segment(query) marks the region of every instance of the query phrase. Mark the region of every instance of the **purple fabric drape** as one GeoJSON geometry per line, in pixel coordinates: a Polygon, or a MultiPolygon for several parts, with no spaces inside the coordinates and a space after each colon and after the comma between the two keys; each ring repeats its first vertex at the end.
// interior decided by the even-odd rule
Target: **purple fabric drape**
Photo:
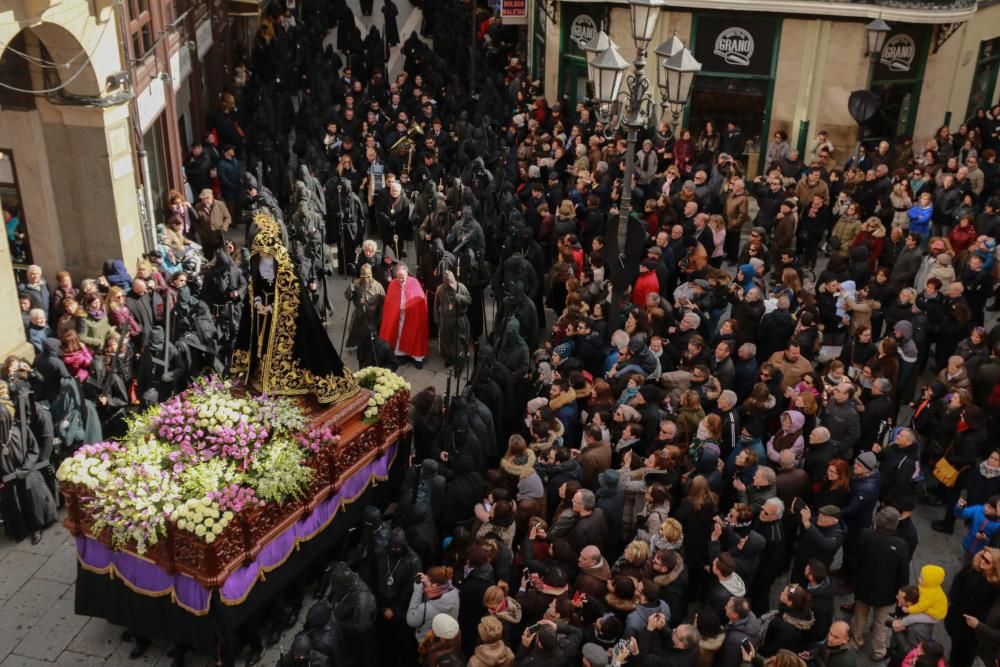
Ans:
{"type": "MultiPolygon", "coordinates": [[[[290,556],[298,543],[307,541],[320,532],[333,521],[342,505],[351,503],[363,493],[374,478],[387,478],[399,444],[394,442],[381,456],[374,459],[345,481],[337,493],[328,498],[264,547],[256,559],[238,569],[224,581],[219,590],[220,599],[226,604],[239,604],[247,597],[262,574],[277,568],[290,556]]],[[[76,538],[77,555],[82,566],[92,571],[107,572],[119,577],[130,588],[138,593],[155,597],[170,594],[174,602],[191,613],[201,615],[208,612],[213,592],[184,574],[170,574],[156,564],[129,552],[112,550],[91,537],[81,536],[76,538]]]]}

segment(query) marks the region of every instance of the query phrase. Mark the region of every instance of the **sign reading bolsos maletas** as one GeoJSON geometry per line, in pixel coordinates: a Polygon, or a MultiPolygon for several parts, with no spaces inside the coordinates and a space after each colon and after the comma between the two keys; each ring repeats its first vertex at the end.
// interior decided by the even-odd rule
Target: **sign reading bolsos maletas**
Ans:
{"type": "Polygon", "coordinates": [[[527,0],[500,0],[500,17],[504,25],[527,25],[527,0]]]}
{"type": "Polygon", "coordinates": [[[760,19],[741,16],[714,16],[698,15],[695,38],[694,55],[703,65],[703,71],[711,72],[770,76],[778,19],[760,19]]]}

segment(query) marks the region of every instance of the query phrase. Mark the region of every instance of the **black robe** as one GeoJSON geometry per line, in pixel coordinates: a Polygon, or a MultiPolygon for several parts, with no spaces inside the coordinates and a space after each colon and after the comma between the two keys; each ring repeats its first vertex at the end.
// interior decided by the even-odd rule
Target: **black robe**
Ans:
{"type": "MultiPolygon", "coordinates": [[[[296,313],[293,355],[303,369],[310,371],[316,378],[331,375],[341,376],[344,372],[344,366],[320,319],[315,306],[302,285],[298,282],[299,298],[299,306],[296,313]]],[[[240,326],[236,341],[236,350],[250,352],[250,363],[248,377],[254,378],[258,361],[256,342],[253,338],[252,317],[258,317],[249,292],[241,314],[240,326]]],[[[267,280],[259,275],[256,258],[253,263],[252,291],[254,296],[260,296],[267,305],[272,304],[276,280],[267,280]]],[[[270,330],[270,318],[273,314],[267,316],[266,325],[270,330]]],[[[267,348],[268,341],[266,337],[262,347],[267,348]]]]}
{"type": "Polygon", "coordinates": [[[22,427],[17,424],[6,409],[0,407],[0,478],[3,484],[0,493],[0,514],[4,521],[5,532],[12,540],[19,541],[35,530],[40,530],[56,520],[56,502],[45,482],[41,469],[49,465],[49,461],[40,459],[38,443],[27,424],[22,427]]]}
{"type": "Polygon", "coordinates": [[[392,0],[385,0],[382,10],[385,20],[384,32],[386,46],[390,48],[400,43],[400,37],[396,18],[399,12],[398,8],[392,0]]]}

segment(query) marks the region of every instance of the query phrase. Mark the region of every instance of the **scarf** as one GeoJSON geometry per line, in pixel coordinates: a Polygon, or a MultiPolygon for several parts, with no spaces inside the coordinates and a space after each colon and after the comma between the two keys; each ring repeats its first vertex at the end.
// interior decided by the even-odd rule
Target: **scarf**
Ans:
{"type": "Polygon", "coordinates": [[[792,432],[786,432],[783,430],[773,436],[773,445],[774,450],[780,452],[793,446],[802,433],[801,428],[792,432]]]}
{"type": "Polygon", "coordinates": [[[992,479],[1000,476],[1000,467],[992,467],[988,465],[988,461],[983,461],[978,468],[981,476],[986,479],[992,479]]]}
{"type": "Polygon", "coordinates": [[[441,584],[435,584],[431,583],[424,586],[424,593],[427,600],[431,600],[438,599],[453,588],[452,582],[445,582],[441,584]]]}

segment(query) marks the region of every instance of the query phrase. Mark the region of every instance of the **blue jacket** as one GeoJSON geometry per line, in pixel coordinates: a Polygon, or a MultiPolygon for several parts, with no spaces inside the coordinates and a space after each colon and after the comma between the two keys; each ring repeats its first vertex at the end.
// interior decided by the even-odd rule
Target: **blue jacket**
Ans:
{"type": "Polygon", "coordinates": [[[217,172],[222,193],[223,199],[238,199],[241,192],[241,170],[239,161],[235,158],[230,159],[221,159],[217,166],[217,172]]]}
{"type": "Polygon", "coordinates": [[[849,528],[868,528],[872,527],[876,507],[879,499],[880,481],[880,472],[876,470],[866,477],[855,477],[851,483],[851,494],[847,504],[840,512],[845,524],[849,528]]]}
{"type": "Polygon", "coordinates": [[[927,236],[930,230],[931,221],[933,213],[933,206],[924,208],[918,204],[914,204],[909,210],[907,214],[910,221],[909,228],[909,232],[919,234],[922,236],[927,236]]]}
{"type": "Polygon", "coordinates": [[[984,547],[990,544],[994,536],[1000,528],[1000,520],[986,517],[983,505],[968,506],[964,508],[956,505],[953,511],[956,517],[969,522],[969,529],[962,543],[963,549],[973,556],[984,547]],[[986,539],[977,539],[977,532],[985,533],[986,539]]]}

